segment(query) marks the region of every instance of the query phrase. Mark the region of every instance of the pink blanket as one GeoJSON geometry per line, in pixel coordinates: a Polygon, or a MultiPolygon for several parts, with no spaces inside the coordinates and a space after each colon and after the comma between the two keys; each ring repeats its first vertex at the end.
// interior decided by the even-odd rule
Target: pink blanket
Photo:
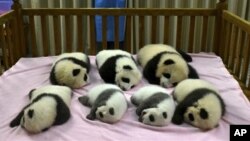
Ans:
{"type": "MultiPolygon", "coordinates": [[[[10,128],[9,124],[11,121],[28,102],[28,92],[34,88],[50,84],[49,79],[49,75],[52,63],[55,57],[22,58],[10,69],[3,74],[0,78],[0,141],[30,141],[34,140],[39,141],[49,140],[62,141],[102,141],[106,140],[121,141],[137,141],[141,140],[145,141],[152,140],[156,141],[159,140],[179,141],[188,140],[199,141],[203,140],[210,141],[229,141],[229,124],[250,124],[250,104],[244,95],[237,82],[229,73],[224,66],[220,58],[212,54],[198,53],[200,54],[191,54],[194,61],[190,64],[196,68],[201,78],[214,84],[219,90],[226,105],[226,114],[220,122],[219,127],[209,131],[204,132],[187,124],[183,124],[179,126],[171,124],[169,126],[161,127],[155,127],[142,124],[137,120],[138,118],[135,113],[135,107],[131,104],[130,104],[127,112],[120,122],[113,124],[109,124],[98,121],[91,121],[86,119],[86,115],[89,113],[90,109],[81,105],[78,101],[78,97],[86,94],[91,87],[103,82],[100,78],[95,65],[95,57],[91,56],[91,60],[92,66],[90,74],[91,84],[88,85],[80,89],[75,89],[70,109],[71,109],[71,117],[69,121],[63,125],[51,127],[48,131],[38,134],[33,135],[28,133],[20,127],[10,128]]],[[[125,92],[125,94],[128,99],[138,89],[144,85],[150,85],[143,79],[138,86],[130,90],[125,92]]],[[[173,91],[169,88],[169,92],[173,91]]]]}

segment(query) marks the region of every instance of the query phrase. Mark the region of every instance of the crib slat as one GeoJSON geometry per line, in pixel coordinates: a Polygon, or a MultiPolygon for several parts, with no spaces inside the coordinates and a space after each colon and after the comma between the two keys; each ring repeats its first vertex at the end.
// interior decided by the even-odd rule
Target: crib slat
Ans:
{"type": "Polygon", "coordinates": [[[20,50],[18,37],[17,30],[17,23],[16,19],[13,19],[11,23],[12,25],[10,26],[14,27],[12,29],[12,33],[14,40],[13,39],[15,49],[13,49],[14,62],[12,63],[14,63],[21,57],[20,53],[19,49],[20,50]]]}
{"type": "Polygon", "coordinates": [[[176,48],[179,49],[181,48],[181,43],[182,39],[181,35],[182,37],[182,16],[178,16],[177,21],[177,29],[176,44],[176,48]]]}
{"type": "Polygon", "coordinates": [[[91,55],[95,55],[96,53],[96,42],[95,38],[96,40],[95,35],[96,37],[95,32],[95,20],[94,16],[90,15],[89,18],[90,18],[89,22],[90,22],[89,26],[90,24],[90,40],[91,38],[90,43],[90,51],[91,55]]]}
{"type": "Polygon", "coordinates": [[[224,56],[225,60],[226,61],[224,61],[226,65],[228,64],[229,50],[230,52],[229,43],[231,38],[232,30],[232,25],[230,22],[228,25],[228,28],[226,36],[227,36],[225,42],[226,43],[225,46],[225,58],[224,56]]]}
{"type": "Polygon", "coordinates": [[[229,67],[234,73],[235,59],[237,56],[236,52],[236,48],[237,44],[236,45],[238,37],[239,28],[235,26],[234,31],[234,36],[231,41],[230,45],[231,51],[232,49],[232,54],[230,60],[229,59],[230,64],[229,62],[229,67]]]}
{"type": "Polygon", "coordinates": [[[82,15],[77,15],[77,32],[78,30],[77,35],[77,45],[76,50],[79,52],[83,52],[84,51],[83,44],[83,38],[84,40],[83,35],[83,22],[82,15]]]}
{"type": "Polygon", "coordinates": [[[115,42],[114,43],[115,49],[118,49],[119,47],[119,16],[114,16],[114,22],[115,28],[114,33],[115,31],[114,36],[115,34],[114,38],[115,42]]]}
{"type": "Polygon", "coordinates": [[[107,49],[107,16],[102,16],[102,49],[107,49]]]}
{"type": "Polygon", "coordinates": [[[194,40],[194,36],[195,22],[195,16],[191,16],[190,19],[190,26],[189,30],[190,28],[189,33],[189,39],[188,52],[190,52],[190,53],[194,51],[194,45],[193,47],[194,40]]]}
{"type": "Polygon", "coordinates": [[[239,65],[235,67],[237,68],[236,69],[235,73],[239,78],[240,76],[240,72],[242,71],[240,71],[242,64],[243,53],[244,47],[245,43],[244,45],[246,37],[246,32],[242,31],[241,32],[241,37],[238,45],[240,46],[239,51],[239,63],[235,65],[239,65]]]}
{"type": "Polygon", "coordinates": [[[49,51],[48,40],[48,34],[47,29],[48,31],[46,20],[46,16],[41,16],[41,20],[42,30],[42,37],[43,43],[44,55],[47,56],[49,55],[49,51]]]}
{"type": "Polygon", "coordinates": [[[35,57],[38,55],[37,47],[36,38],[35,29],[34,16],[29,16],[29,20],[30,26],[31,37],[32,51],[32,56],[35,57]]]}
{"type": "Polygon", "coordinates": [[[239,78],[238,74],[237,76],[237,71],[239,70],[239,66],[241,55],[241,49],[242,43],[241,42],[242,34],[242,30],[239,29],[238,33],[238,37],[236,39],[236,44],[235,59],[235,63],[234,67],[233,71],[234,69],[234,74],[239,78]]]}
{"type": "Polygon", "coordinates": [[[152,28],[151,35],[152,41],[150,42],[155,43],[156,43],[156,39],[157,35],[156,33],[157,29],[157,16],[152,16],[152,25],[150,26],[152,26],[151,30],[152,28]]]}
{"type": "Polygon", "coordinates": [[[169,16],[165,16],[164,21],[164,42],[165,44],[169,44],[169,16]]]}
{"type": "Polygon", "coordinates": [[[143,16],[139,16],[139,48],[143,47],[145,43],[145,39],[144,41],[145,38],[144,36],[145,34],[145,17],[143,16]]]}
{"type": "Polygon", "coordinates": [[[244,48],[243,58],[244,60],[243,59],[244,62],[242,66],[242,73],[241,80],[244,82],[246,82],[247,78],[249,64],[250,54],[250,48],[249,50],[250,42],[250,35],[248,32],[247,37],[247,42],[245,47],[244,48]]]}
{"type": "Polygon", "coordinates": [[[4,24],[6,25],[5,30],[6,28],[6,34],[7,32],[6,36],[7,36],[8,50],[10,65],[14,63],[13,56],[13,46],[12,37],[10,36],[12,36],[10,24],[8,23],[4,24]]]}
{"type": "Polygon", "coordinates": [[[60,25],[59,16],[53,16],[53,22],[54,30],[55,44],[55,54],[58,55],[61,53],[61,30],[60,26],[61,27],[60,25]]]}
{"type": "Polygon", "coordinates": [[[206,51],[208,51],[208,49],[206,49],[207,36],[207,32],[208,20],[208,16],[203,16],[203,24],[202,35],[201,46],[201,50],[205,52],[206,51]]]}
{"type": "Polygon", "coordinates": [[[8,69],[9,67],[8,59],[7,52],[6,47],[7,49],[7,44],[5,39],[6,33],[7,32],[3,30],[5,30],[3,27],[3,25],[0,25],[0,42],[1,40],[3,47],[2,45],[3,52],[4,62],[3,60],[4,65],[6,68],[4,69],[8,69]]]}
{"type": "MultiPolygon", "coordinates": [[[[226,36],[225,35],[221,37],[221,41],[219,47],[220,45],[219,55],[222,59],[223,61],[224,59],[224,54],[225,46],[225,42],[226,36]]],[[[223,27],[222,32],[222,33],[226,33],[226,29],[227,21],[226,20],[222,20],[222,22],[223,26],[221,27],[223,27]]]]}
{"type": "Polygon", "coordinates": [[[229,50],[228,61],[227,65],[230,70],[231,68],[232,60],[233,52],[234,54],[233,49],[234,43],[236,32],[236,28],[234,24],[232,27],[232,31],[229,43],[229,50]]]}
{"type": "Polygon", "coordinates": [[[72,42],[72,34],[71,21],[71,17],[69,16],[65,16],[65,25],[66,39],[66,52],[70,52],[73,51],[72,42]]]}
{"type": "Polygon", "coordinates": [[[131,29],[132,31],[131,27],[132,29],[131,22],[131,16],[126,16],[126,36],[124,49],[129,52],[133,51],[132,50],[131,47],[131,29]]]}

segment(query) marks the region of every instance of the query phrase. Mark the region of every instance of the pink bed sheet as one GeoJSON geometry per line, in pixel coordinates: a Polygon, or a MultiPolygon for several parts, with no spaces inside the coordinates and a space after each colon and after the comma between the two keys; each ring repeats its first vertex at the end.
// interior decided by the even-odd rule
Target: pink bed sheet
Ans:
{"type": "MultiPolygon", "coordinates": [[[[187,124],[183,124],[179,126],[171,124],[164,127],[155,127],[142,124],[137,120],[138,118],[135,113],[135,107],[131,104],[130,104],[127,112],[120,122],[113,124],[109,124],[98,121],[91,121],[86,119],[86,115],[89,113],[90,109],[81,105],[78,101],[78,97],[86,94],[91,87],[104,82],[100,78],[95,65],[95,57],[90,55],[92,66],[90,74],[91,83],[88,85],[80,89],[75,89],[70,109],[71,109],[71,117],[69,121],[63,125],[51,127],[48,131],[38,134],[29,134],[20,127],[12,128],[8,127],[10,122],[28,102],[28,92],[34,88],[50,84],[49,79],[49,75],[52,63],[55,57],[22,58],[11,68],[0,77],[0,141],[30,141],[34,140],[39,141],[49,140],[58,141],[111,141],[140,141],[138,140],[149,141],[151,140],[156,141],[160,140],[179,141],[187,140],[198,141],[204,140],[209,141],[229,141],[229,130],[230,124],[250,124],[250,104],[244,95],[237,82],[229,73],[224,66],[220,57],[206,53],[199,53],[197,54],[191,54],[193,58],[191,65],[196,68],[201,78],[214,84],[219,90],[226,105],[226,114],[220,122],[218,127],[212,130],[205,132],[191,126],[187,124]]],[[[138,86],[124,93],[129,100],[130,97],[136,90],[145,85],[150,85],[143,79],[138,86]]],[[[171,92],[172,88],[167,90],[171,92]]]]}

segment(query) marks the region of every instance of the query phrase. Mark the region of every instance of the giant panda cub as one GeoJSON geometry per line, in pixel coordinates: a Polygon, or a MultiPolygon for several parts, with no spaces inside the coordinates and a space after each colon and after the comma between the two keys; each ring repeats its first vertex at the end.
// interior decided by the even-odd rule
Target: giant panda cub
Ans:
{"type": "Polygon", "coordinates": [[[173,94],[178,104],[172,120],[173,123],[178,124],[182,124],[184,121],[190,124],[203,130],[208,130],[216,127],[219,123],[220,119],[221,119],[225,112],[225,105],[221,97],[220,97],[216,88],[209,83],[203,80],[197,79],[186,79],[178,84],[175,89],[173,94]]]}
{"type": "Polygon", "coordinates": [[[134,105],[138,106],[136,110],[136,113],[139,117],[139,121],[145,124],[156,126],[164,126],[169,124],[170,123],[175,110],[175,104],[173,99],[172,96],[168,95],[165,89],[159,86],[155,85],[149,85],[151,86],[146,86],[142,88],[141,88],[131,96],[131,101],[134,105]]]}
{"type": "Polygon", "coordinates": [[[50,86],[45,86],[35,89],[31,90],[29,94],[30,102],[30,104],[29,104],[23,108],[21,112],[11,121],[10,126],[10,127],[14,127],[19,125],[27,131],[31,133],[37,133],[48,130],[51,126],[55,125],[59,125],[63,124],[69,120],[70,116],[70,112],[69,108],[71,99],[71,96],[72,92],[70,88],[65,86],[56,86],[48,85],[50,86]]]}
{"type": "Polygon", "coordinates": [[[130,53],[120,50],[101,50],[96,56],[96,62],[101,78],[107,83],[115,84],[119,86],[122,90],[128,90],[132,88],[137,85],[140,81],[142,76],[141,77],[141,73],[137,67],[135,61],[130,53]]]}
{"type": "Polygon", "coordinates": [[[192,57],[180,50],[177,50],[170,46],[162,44],[149,44],[140,49],[137,55],[138,60],[143,69],[143,73],[144,77],[148,80],[149,83],[154,84],[160,85],[164,87],[170,87],[175,86],[180,82],[185,79],[190,78],[199,78],[199,77],[195,69],[186,62],[192,62],[192,57]]]}
{"type": "Polygon", "coordinates": [[[53,64],[52,69],[50,75],[50,80],[52,84],[57,85],[62,85],[67,86],[73,88],[79,88],[85,85],[89,82],[89,78],[88,74],[90,69],[90,61],[87,55],[83,53],[79,52],[74,52],[72,53],[64,53],[58,56],[58,57],[53,64]]]}
{"type": "Polygon", "coordinates": [[[91,89],[90,90],[86,96],[79,97],[79,100],[81,104],[91,107],[91,112],[87,115],[87,119],[92,120],[98,119],[101,121],[108,123],[114,123],[118,121],[122,118],[126,111],[128,107],[127,101],[122,91],[118,86],[111,84],[101,84],[97,86],[96,86],[91,89]]]}

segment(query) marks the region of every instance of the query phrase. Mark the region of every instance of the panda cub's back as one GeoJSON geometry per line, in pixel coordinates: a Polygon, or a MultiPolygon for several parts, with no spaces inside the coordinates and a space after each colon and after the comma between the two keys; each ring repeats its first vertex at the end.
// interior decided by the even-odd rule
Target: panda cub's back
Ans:
{"type": "Polygon", "coordinates": [[[108,89],[116,89],[120,91],[122,90],[117,86],[112,84],[106,84],[104,85],[100,85],[93,87],[95,88],[90,89],[89,93],[88,91],[88,96],[89,100],[88,101],[90,105],[91,103],[91,106],[102,92],[108,89]]]}
{"type": "Polygon", "coordinates": [[[59,56],[56,60],[55,62],[56,62],[62,59],[66,58],[70,58],[71,57],[75,58],[79,60],[81,60],[85,62],[88,62],[88,57],[84,54],[80,52],[76,52],[72,53],[64,53],[59,56]]]}
{"type": "Polygon", "coordinates": [[[155,56],[160,53],[165,51],[177,53],[177,51],[172,47],[167,45],[161,44],[150,44],[148,45],[147,45],[140,49],[138,53],[138,57],[137,55],[139,61],[142,66],[142,67],[146,67],[145,66],[149,60],[150,60],[155,56]]]}
{"type": "Polygon", "coordinates": [[[202,80],[196,79],[188,79],[184,80],[176,86],[175,90],[174,91],[174,96],[177,101],[178,102],[183,101],[187,95],[188,95],[193,91],[200,88],[205,88],[213,91],[218,93],[216,89],[208,82],[202,80]]]}
{"type": "Polygon", "coordinates": [[[35,99],[39,96],[45,94],[53,94],[59,96],[65,103],[68,107],[70,104],[72,92],[70,88],[65,86],[47,85],[49,86],[45,86],[35,89],[31,90],[29,95],[30,97],[30,101],[33,101],[35,99]]]}
{"type": "Polygon", "coordinates": [[[159,92],[166,93],[167,95],[166,89],[163,88],[159,86],[155,85],[148,85],[150,86],[146,86],[140,89],[133,94],[131,98],[133,98],[130,100],[133,100],[135,102],[137,102],[133,104],[139,104],[148,98],[155,94],[159,92]]]}
{"type": "Polygon", "coordinates": [[[115,56],[116,55],[123,55],[128,57],[132,57],[130,56],[132,55],[127,52],[120,50],[104,50],[100,51],[96,56],[96,59],[98,63],[98,67],[100,68],[104,63],[108,59],[111,57],[115,56]]]}

